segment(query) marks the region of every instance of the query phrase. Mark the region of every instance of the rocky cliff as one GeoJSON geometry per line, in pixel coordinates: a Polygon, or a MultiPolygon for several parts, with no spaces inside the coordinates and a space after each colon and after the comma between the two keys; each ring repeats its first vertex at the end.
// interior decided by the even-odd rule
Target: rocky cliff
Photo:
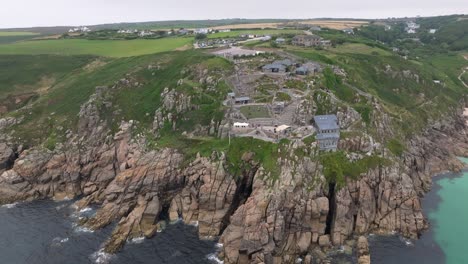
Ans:
{"type": "MultiPolygon", "coordinates": [[[[354,145],[366,140],[347,140],[344,148],[379,152],[391,161],[391,165],[379,166],[368,171],[355,180],[348,178],[343,187],[326,180],[314,144],[306,145],[301,141],[291,141],[275,161],[281,169],[276,175],[264,169],[251,152],[244,153],[241,160],[241,173],[234,175],[228,170],[226,153],[213,151],[209,156],[198,155],[190,160],[177,150],[169,148],[147,149],[144,136],[134,136],[135,122],[122,122],[117,133],[111,133],[94,102],[106,96],[105,88],[100,88],[81,108],[77,132],[68,132],[67,141],[52,151],[42,147],[23,148],[7,141],[0,144],[0,203],[47,198],[77,198],[76,207],[82,208],[92,204],[101,206],[94,217],[82,220],[82,224],[94,230],[113,223],[117,224],[105,247],[108,252],[117,252],[127,239],[143,236],[152,237],[160,227],[159,223],[166,215],[171,220],[181,219],[187,223],[198,223],[200,236],[219,239],[224,246],[220,254],[226,263],[295,263],[299,256],[306,263],[326,262],[326,251],[334,246],[351,245],[358,236],[374,232],[386,233],[395,231],[416,239],[427,226],[419,200],[431,188],[431,175],[448,170],[459,170],[463,167],[454,155],[468,156],[468,132],[465,122],[458,112],[442,123],[436,123],[408,141],[406,150],[401,157],[396,157],[379,144],[354,145]]],[[[361,263],[369,263],[367,241],[360,237],[358,247],[361,263]]],[[[1,120],[7,125],[13,121],[1,120]]],[[[189,106],[190,100],[184,99],[189,106]]]]}

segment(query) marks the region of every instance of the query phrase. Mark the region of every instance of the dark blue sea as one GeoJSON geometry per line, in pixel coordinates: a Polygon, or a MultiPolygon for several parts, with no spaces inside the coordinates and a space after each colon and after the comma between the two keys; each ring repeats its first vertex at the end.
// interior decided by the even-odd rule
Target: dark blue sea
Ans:
{"type": "Polygon", "coordinates": [[[101,250],[105,241],[111,234],[113,225],[98,231],[92,232],[75,224],[80,216],[89,216],[96,212],[93,208],[88,208],[78,213],[72,207],[73,201],[58,202],[52,201],[38,201],[25,203],[0,206],[0,264],[79,264],[96,263],[123,264],[163,263],[186,264],[217,263],[215,256],[217,241],[199,240],[196,227],[185,225],[181,223],[168,224],[164,230],[151,239],[136,239],[128,243],[120,253],[113,255],[106,254],[101,250]]]}

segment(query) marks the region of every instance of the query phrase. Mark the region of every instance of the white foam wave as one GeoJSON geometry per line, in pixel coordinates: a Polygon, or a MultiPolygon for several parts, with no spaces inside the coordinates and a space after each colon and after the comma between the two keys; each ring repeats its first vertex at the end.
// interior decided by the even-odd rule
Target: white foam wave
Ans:
{"type": "Polygon", "coordinates": [[[191,221],[189,225],[196,227],[200,226],[199,225],[199,221],[191,221]]]}
{"type": "Polygon", "coordinates": [[[414,245],[412,241],[409,239],[405,239],[407,238],[400,237],[400,240],[405,243],[406,246],[412,246],[414,245]]]}
{"type": "Polygon", "coordinates": [[[92,208],[88,207],[82,209],[78,212],[83,213],[88,212],[94,210],[92,208]]]}
{"type": "Polygon", "coordinates": [[[79,226],[76,224],[74,224],[74,231],[80,233],[92,233],[95,231],[93,230],[92,230],[86,227],[80,226],[79,226]]]}
{"type": "Polygon", "coordinates": [[[1,206],[1,207],[9,209],[16,207],[18,203],[16,202],[17,203],[6,204],[1,206]]]}
{"type": "Polygon", "coordinates": [[[113,256],[114,255],[104,252],[104,249],[100,249],[100,250],[96,252],[91,255],[91,259],[97,264],[109,264],[113,256]]]}
{"type": "Polygon", "coordinates": [[[69,238],[65,238],[57,237],[53,239],[52,242],[58,244],[65,243],[69,241],[69,238]]]}
{"type": "Polygon", "coordinates": [[[217,243],[215,246],[217,250],[218,248],[218,250],[223,248],[224,245],[222,243],[217,243]]]}
{"type": "Polygon", "coordinates": [[[218,257],[216,253],[213,253],[208,255],[205,257],[209,260],[218,264],[224,264],[224,261],[221,261],[218,257]]]}
{"type": "Polygon", "coordinates": [[[144,242],[145,238],[146,237],[135,237],[137,238],[133,238],[127,241],[128,243],[133,244],[139,244],[143,242],[144,242]]]}

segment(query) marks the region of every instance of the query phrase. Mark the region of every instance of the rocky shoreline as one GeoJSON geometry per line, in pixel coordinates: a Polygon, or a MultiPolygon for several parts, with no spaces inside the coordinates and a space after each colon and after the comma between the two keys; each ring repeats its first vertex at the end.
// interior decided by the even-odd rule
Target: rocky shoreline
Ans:
{"type": "Polygon", "coordinates": [[[468,130],[463,116],[459,112],[442,122],[434,124],[421,134],[407,142],[407,149],[401,158],[393,159],[393,166],[373,168],[356,180],[348,180],[342,189],[326,183],[320,162],[308,156],[297,156],[294,151],[300,147],[307,147],[300,141],[290,143],[286,152],[277,161],[281,168],[278,179],[272,180],[268,172],[247,151],[242,158],[242,177],[235,177],[226,170],[226,158],[224,153],[213,152],[210,157],[198,156],[187,163],[182,154],[174,149],[146,150],[143,137],[133,137],[134,122],[123,122],[115,135],[110,134],[91,98],[81,109],[78,132],[67,135],[68,141],[53,151],[40,147],[25,149],[6,140],[0,144],[0,204],[23,200],[80,198],[76,203],[78,210],[92,204],[100,206],[97,215],[80,223],[92,229],[99,229],[113,222],[118,223],[105,246],[107,252],[117,252],[128,239],[144,236],[152,237],[160,227],[158,223],[162,215],[168,215],[170,220],[183,219],[185,223],[198,222],[200,237],[217,237],[224,246],[219,256],[227,263],[295,263],[299,257],[306,263],[329,263],[326,252],[335,246],[345,245],[356,248],[360,263],[370,263],[368,244],[365,234],[398,232],[409,238],[418,238],[428,225],[421,208],[420,198],[431,189],[432,175],[446,171],[460,171],[464,166],[455,156],[468,156],[468,130]]]}

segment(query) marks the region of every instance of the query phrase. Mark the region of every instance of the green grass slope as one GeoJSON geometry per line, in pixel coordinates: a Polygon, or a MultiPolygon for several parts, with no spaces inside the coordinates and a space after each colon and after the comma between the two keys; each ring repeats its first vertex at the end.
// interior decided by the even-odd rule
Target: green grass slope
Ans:
{"type": "Polygon", "coordinates": [[[71,57],[67,56],[45,55],[0,55],[0,99],[12,94],[16,94],[28,92],[35,92],[39,89],[46,89],[54,84],[62,78],[67,75],[73,74],[73,72],[84,67],[97,58],[90,56],[77,56],[71,57]]]}
{"type": "Polygon", "coordinates": [[[67,55],[81,55],[85,54],[109,57],[127,57],[164,52],[173,50],[191,44],[192,38],[163,38],[165,39],[148,40],[144,39],[130,40],[95,40],[73,39],[48,40],[26,41],[0,45],[0,54],[17,55],[33,55],[44,54],[67,55]]]}

